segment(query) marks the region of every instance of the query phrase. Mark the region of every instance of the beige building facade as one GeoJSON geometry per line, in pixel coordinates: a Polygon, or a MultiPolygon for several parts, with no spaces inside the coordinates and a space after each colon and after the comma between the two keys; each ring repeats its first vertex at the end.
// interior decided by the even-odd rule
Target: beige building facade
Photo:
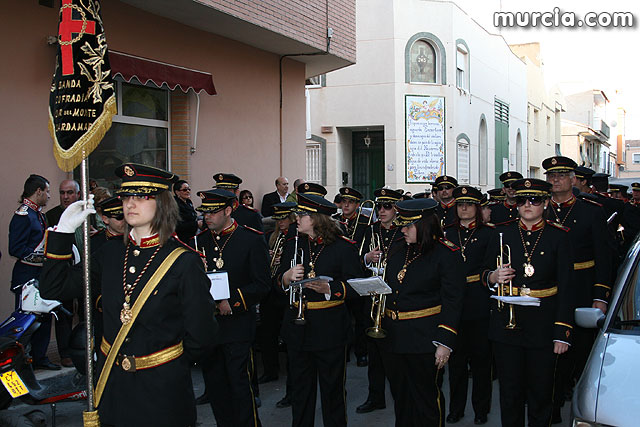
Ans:
{"type": "Polygon", "coordinates": [[[543,178],[542,161],[549,157],[560,154],[561,134],[561,119],[564,109],[565,101],[559,88],[554,85],[550,87],[545,80],[539,42],[510,45],[512,51],[525,62],[527,70],[527,150],[528,154],[526,176],[537,178],[543,178]]]}
{"type": "MultiPolygon", "coordinates": [[[[355,0],[263,1],[258,9],[252,2],[224,0],[122,1],[101,1],[103,19],[109,49],[131,56],[142,67],[151,65],[171,74],[177,69],[197,72],[208,77],[215,87],[216,95],[194,91],[189,85],[170,87],[156,74],[159,84],[129,76],[131,69],[113,70],[117,77],[118,114],[111,129],[99,147],[89,158],[89,175],[111,189],[117,186],[110,171],[124,161],[137,161],[167,168],[187,179],[194,190],[209,190],[213,184],[212,174],[219,172],[231,172],[243,178],[242,188],[250,189],[259,201],[263,193],[273,191],[274,179],[282,174],[295,178],[305,175],[305,78],[355,63],[355,0]]],[[[1,166],[4,190],[0,195],[0,228],[3,232],[0,238],[0,275],[6,279],[0,309],[6,316],[13,308],[13,298],[9,292],[11,272],[16,259],[8,254],[8,225],[16,209],[24,181],[32,172],[45,176],[51,182],[51,199],[45,211],[59,205],[58,184],[72,175],[61,172],[53,158],[52,143],[48,130],[48,95],[55,63],[56,45],[47,44],[47,38],[54,40],[58,30],[60,2],[19,1],[6,3],[2,15],[6,17],[0,30],[4,40],[12,40],[1,48],[5,60],[0,68],[0,121],[3,130],[1,166]]]]}

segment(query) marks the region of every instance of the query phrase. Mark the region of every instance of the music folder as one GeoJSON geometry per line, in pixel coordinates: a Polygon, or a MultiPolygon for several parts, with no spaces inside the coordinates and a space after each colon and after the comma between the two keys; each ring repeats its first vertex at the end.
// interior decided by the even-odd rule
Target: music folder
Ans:
{"type": "Polygon", "coordinates": [[[373,294],[390,294],[392,290],[382,279],[380,276],[374,276],[372,277],[351,279],[347,281],[352,288],[361,296],[369,296],[373,294]]]}

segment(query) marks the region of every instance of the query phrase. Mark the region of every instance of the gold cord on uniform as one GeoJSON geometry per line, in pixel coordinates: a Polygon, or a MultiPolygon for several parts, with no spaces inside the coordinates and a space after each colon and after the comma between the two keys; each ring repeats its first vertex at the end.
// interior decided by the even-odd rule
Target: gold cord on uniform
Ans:
{"type": "Polygon", "coordinates": [[[524,275],[527,277],[531,277],[535,274],[535,269],[531,262],[531,258],[534,253],[536,247],[539,242],[543,232],[545,228],[541,228],[536,240],[530,252],[527,249],[522,230],[520,226],[518,228],[523,246],[524,251],[524,255],[527,261],[523,264],[524,270],[524,275]]]}
{"type": "Polygon", "coordinates": [[[573,203],[567,212],[564,218],[561,221],[557,211],[560,211],[562,203],[557,203],[558,207],[557,208],[553,208],[552,211],[553,211],[557,221],[559,224],[564,226],[564,223],[567,219],[576,203],[573,203]]]}
{"type": "Polygon", "coordinates": [[[419,257],[420,257],[421,253],[420,250],[410,261],[409,259],[409,255],[411,247],[407,247],[407,251],[404,264],[401,270],[398,272],[397,277],[399,283],[402,284],[403,281],[405,277],[409,265],[419,257]]]}
{"type": "Polygon", "coordinates": [[[229,235],[227,239],[225,240],[224,244],[218,247],[217,240],[219,240],[221,236],[215,234],[211,229],[211,232],[217,247],[213,248],[218,252],[218,257],[212,259],[215,263],[217,269],[222,269],[224,265],[223,255],[223,251],[225,247],[237,229],[237,226],[229,235]]]}
{"type": "Polygon", "coordinates": [[[463,259],[463,262],[466,262],[465,250],[467,245],[470,241],[477,228],[474,228],[470,235],[467,238],[464,243],[463,245],[462,240],[460,233],[460,227],[457,227],[458,236],[458,240],[460,243],[461,254],[463,259]]]}
{"type": "MultiPolygon", "coordinates": [[[[123,286],[125,298],[122,310],[121,308],[120,318],[121,322],[126,325],[132,320],[131,302],[131,296],[141,278],[144,274],[160,249],[160,246],[157,247],[133,283],[130,285],[126,283],[126,278],[129,250],[129,242],[126,248],[123,271],[123,286]]],[[[131,274],[135,273],[135,267],[132,266],[128,269],[131,274]]]]}
{"type": "Polygon", "coordinates": [[[308,274],[308,278],[314,278],[316,277],[316,273],[314,269],[316,264],[316,262],[324,248],[324,244],[320,244],[321,246],[317,254],[312,253],[311,244],[310,240],[308,240],[309,248],[310,259],[309,264],[310,270],[308,274]],[[315,254],[315,259],[314,257],[315,254]]]}

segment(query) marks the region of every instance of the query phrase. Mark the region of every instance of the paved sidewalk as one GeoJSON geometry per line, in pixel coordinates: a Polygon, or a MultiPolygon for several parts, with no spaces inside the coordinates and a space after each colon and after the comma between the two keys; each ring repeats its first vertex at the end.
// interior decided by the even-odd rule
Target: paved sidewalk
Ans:
{"type": "MultiPolygon", "coordinates": [[[[365,401],[367,394],[367,368],[356,367],[354,359],[347,366],[347,409],[349,420],[349,426],[360,427],[388,427],[394,425],[393,401],[387,386],[387,408],[383,410],[377,410],[367,414],[356,414],[355,408],[365,401]]],[[[263,426],[286,426],[291,424],[291,408],[277,409],[274,404],[284,396],[285,378],[281,376],[279,380],[260,386],[260,396],[262,400],[262,405],[258,412],[263,426]]],[[[86,401],[60,403],[56,405],[56,425],[67,427],[82,427],[82,412],[86,407],[86,401]]],[[[498,383],[494,380],[492,411],[489,415],[489,422],[484,426],[491,427],[500,427],[498,392],[498,383]]],[[[198,426],[216,426],[215,421],[209,405],[200,405],[198,409],[198,426]]],[[[47,406],[34,407],[17,402],[8,410],[23,413],[36,409],[43,410],[47,417],[47,425],[51,427],[51,409],[47,406]]],[[[457,423],[448,425],[459,427],[469,427],[474,426],[473,420],[474,416],[469,397],[465,417],[457,423]]],[[[196,397],[203,393],[204,385],[200,369],[195,368],[192,372],[195,393],[196,397]]],[[[72,372],[74,368],[65,368],[61,371],[36,371],[39,379],[72,372]]],[[[563,409],[563,424],[558,426],[569,426],[570,403],[566,403],[563,409]]],[[[322,426],[319,393],[316,414],[316,426],[322,426]]],[[[443,392],[448,401],[448,378],[445,373],[443,392]]]]}

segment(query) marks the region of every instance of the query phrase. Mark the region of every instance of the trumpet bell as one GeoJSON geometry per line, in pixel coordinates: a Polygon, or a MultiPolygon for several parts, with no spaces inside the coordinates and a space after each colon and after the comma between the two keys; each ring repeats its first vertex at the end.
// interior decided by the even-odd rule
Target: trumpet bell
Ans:
{"type": "Polygon", "coordinates": [[[387,337],[387,333],[383,328],[370,327],[366,329],[366,335],[372,338],[379,339],[387,337]]]}
{"type": "Polygon", "coordinates": [[[292,320],[295,325],[305,325],[306,323],[306,319],[304,318],[296,318],[292,320]]]}

